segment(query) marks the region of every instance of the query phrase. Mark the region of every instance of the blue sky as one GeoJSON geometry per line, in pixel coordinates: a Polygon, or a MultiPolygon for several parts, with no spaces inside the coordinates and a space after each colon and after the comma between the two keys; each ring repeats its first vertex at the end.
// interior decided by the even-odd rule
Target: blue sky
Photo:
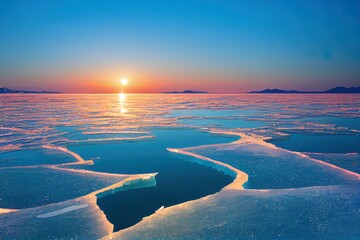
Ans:
{"type": "Polygon", "coordinates": [[[128,76],[132,92],[153,92],[166,90],[201,89],[217,92],[241,92],[254,89],[271,87],[291,89],[316,90],[325,89],[340,85],[351,86],[360,86],[360,1],[284,1],[170,1],[139,1],[135,0],[109,1],[31,1],[1,0],[0,5],[0,84],[7,87],[33,89],[45,89],[75,92],[111,92],[118,76],[128,76]]]}

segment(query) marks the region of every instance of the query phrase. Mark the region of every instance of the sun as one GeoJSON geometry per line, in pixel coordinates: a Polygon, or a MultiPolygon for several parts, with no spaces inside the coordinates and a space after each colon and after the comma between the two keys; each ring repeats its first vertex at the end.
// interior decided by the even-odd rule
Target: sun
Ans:
{"type": "Polygon", "coordinates": [[[128,83],[128,79],[124,78],[123,77],[120,81],[121,85],[127,85],[128,83]]]}

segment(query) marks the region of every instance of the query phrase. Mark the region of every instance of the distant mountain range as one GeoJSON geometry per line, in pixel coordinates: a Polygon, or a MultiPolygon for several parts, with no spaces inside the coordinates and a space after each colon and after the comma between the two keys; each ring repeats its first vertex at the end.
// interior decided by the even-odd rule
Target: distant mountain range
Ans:
{"type": "Polygon", "coordinates": [[[21,93],[31,93],[46,94],[55,93],[59,93],[61,92],[45,91],[33,91],[21,90],[17,90],[9,89],[5,87],[4,88],[0,88],[0,94],[4,94],[21,93]]]}
{"type": "MultiPolygon", "coordinates": [[[[312,94],[310,93],[317,94],[325,94],[330,93],[345,94],[349,94],[360,93],[360,87],[337,87],[324,91],[303,91],[293,90],[271,89],[267,89],[259,91],[252,91],[246,93],[268,94],[312,94]]],[[[47,94],[61,93],[62,92],[48,91],[37,91],[19,90],[9,89],[5,87],[1,88],[0,89],[0,94],[26,93],[47,94]]],[[[162,93],[173,94],[205,94],[209,93],[205,91],[189,90],[185,90],[183,91],[178,91],[164,92],[162,93]]]]}
{"type": "Polygon", "coordinates": [[[253,93],[278,94],[305,94],[314,93],[319,94],[336,93],[349,94],[356,93],[360,93],[360,87],[348,87],[350,88],[344,87],[337,87],[324,91],[304,91],[292,90],[272,89],[267,89],[259,91],[252,91],[247,93],[253,93]]]}
{"type": "Polygon", "coordinates": [[[203,91],[189,90],[185,90],[181,92],[177,91],[165,92],[163,93],[174,94],[205,94],[209,92],[203,91]]]}

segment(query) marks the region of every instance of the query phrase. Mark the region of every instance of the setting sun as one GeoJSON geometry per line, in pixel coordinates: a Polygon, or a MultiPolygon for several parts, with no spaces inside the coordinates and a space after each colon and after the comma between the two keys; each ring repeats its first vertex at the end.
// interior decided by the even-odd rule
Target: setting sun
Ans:
{"type": "Polygon", "coordinates": [[[120,81],[121,84],[123,85],[127,85],[128,83],[128,79],[124,78],[123,77],[120,81]]]}

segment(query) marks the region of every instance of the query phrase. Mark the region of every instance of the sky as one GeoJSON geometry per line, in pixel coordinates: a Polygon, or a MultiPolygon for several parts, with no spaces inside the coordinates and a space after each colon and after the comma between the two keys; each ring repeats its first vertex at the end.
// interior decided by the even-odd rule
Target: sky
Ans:
{"type": "Polygon", "coordinates": [[[129,82],[125,91],[136,93],[158,92],[189,89],[221,93],[243,92],[268,88],[296,89],[301,90],[324,90],[337,86],[360,86],[360,1],[356,0],[276,0],[272,1],[246,0],[229,1],[225,0],[177,0],[97,0],[63,0],[59,1],[39,0],[0,0],[0,87],[33,90],[48,90],[75,93],[115,93],[120,91],[119,79],[127,78],[129,82]]]}

